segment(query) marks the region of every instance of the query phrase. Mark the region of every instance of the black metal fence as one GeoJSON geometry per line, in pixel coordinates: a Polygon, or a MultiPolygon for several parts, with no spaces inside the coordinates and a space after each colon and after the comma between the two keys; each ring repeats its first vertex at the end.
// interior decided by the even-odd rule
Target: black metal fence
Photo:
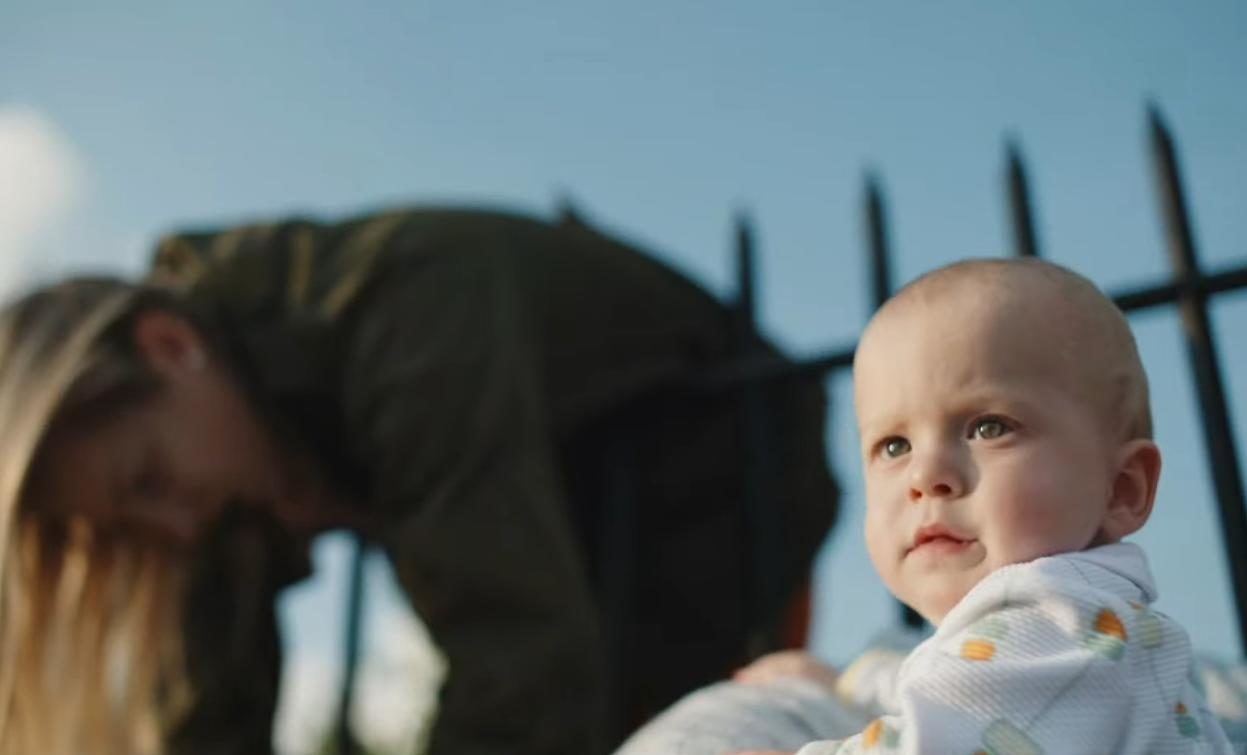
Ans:
{"type": "MultiPolygon", "coordinates": [[[[1172,273],[1169,279],[1111,296],[1126,313],[1169,304],[1179,307],[1192,375],[1196,386],[1209,470],[1214,484],[1242,651],[1247,658],[1247,507],[1214,334],[1208,311],[1211,297],[1223,292],[1247,288],[1247,263],[1213,273],[1203,271],[1199,263],[1174,140],[1158,108],[1149,105],[1147,116],[1157,195],[1164,225],[1172,273]]],[[[826,375],[851,367],[855,344],[845,344],[799,363],[749,352],[757,334],[754,289],[754,250],[752,225],[744,215],[737,218],[736,253],[738,294],[734,305],[742,357],[705,377],[706,388],[743,390],[744,426],[749,437],[754,469],[745,478],[756,481],[769,464],[756,402],[749,397],[765,381],[800,375],[826,375]]],[[[873,309],[883,304],[894,290],[886,204],[880,180],[872,174],[865,181],[866,258],[873,309]]],[[[1013,254],[1036,257],[1042,252],[1034,221],[1025,161],[1017,144],[1006,146],[1005,190],[1013,237],[1013,254]]],[[[750,583],[742,586],[749,605],[760,607],[768,603],[780,547],[767,507],[755,496],[744,514],[755,536],[750,583]]],[[[363,550],[359,548],[352,567],[346,637],[346,673],[339,710],[338,754],[356,753],[347,722],[359,653],[363,550]]],[[[916,613],[904,607],[902,620],[914,626],[922,621],[916,613]]]]}
{"type": "MultiPolygon", "coordinates": [[[[1197,391],[1208,466],[1216,494],[1223,541],[1233,591],[1241,651],[1247,657],[1247,516],[1243,485],[1215,339],[1208,312],[1210,299],[1218,293],[1247,288],[1247,263],[1214,273],[1204,272],[1199,263],[1173,136],[1157,107],[1149,105],[1147,117],[1157,196],[1163,221],[1172,272],[1168,280],[1110,295],[1124,311],[1131,312],[1164,305],[1177,305],[1181,317],[1190,366],[1197,391]]],[[[886,205],[879,179],[872,175],[866,179],[864,208],[867,244],[866,254],[873,307],[877,308],[892,294],[893,286],[886,205]]],[[[1011,142],[1006,149],[1005,189],[1013,236],[1013,253],[1020,256],[1039,256],[1041,248],[1035,227],[1025,161],[1018,146],[1011,142]]],[[[854,345],[845,345],[795,365],[771,358],[748,359],[727,368],[713,379],[725,383],[760,381],[798,373],[823,375],[851,367],[854,345]]],[[[749,278],[753,265],[751,244],[740,243],[738,264],[741,274],[739,311],[751,319],[754,307],[749,278]]],[[[907,608],[903,613],[905,622],[916,625],[921,619],[907,608]]],[[[742,223],[740,239],[751,238],[747,223],[742,223]]]]}

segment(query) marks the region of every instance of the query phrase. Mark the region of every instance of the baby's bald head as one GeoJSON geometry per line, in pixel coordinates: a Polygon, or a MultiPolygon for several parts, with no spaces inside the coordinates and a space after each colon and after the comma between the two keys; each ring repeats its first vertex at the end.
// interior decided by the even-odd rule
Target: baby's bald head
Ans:
{"type": "Polygon", "coordinates": [[[886,359],[888,333],[898,326],[924,328],[923,318],[934,312],[948,313],[969,333],[1003,343],[1013,342],[1057,370],[1056,374],[1103,416],[1109,435],[1122,441],[1153,436],[1147,381],[1131,330],[1121,310],[1087,279],[1059,265],[1036,259],[973,259],[938,268],[910,283],[885,304],[869,324],[859,346],[856,363],[872,354],[886,359]]]}

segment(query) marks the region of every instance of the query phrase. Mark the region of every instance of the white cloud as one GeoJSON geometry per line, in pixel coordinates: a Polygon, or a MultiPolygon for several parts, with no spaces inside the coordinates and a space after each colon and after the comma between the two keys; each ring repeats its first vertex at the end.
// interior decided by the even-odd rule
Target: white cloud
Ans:
{"type": "MultiPolygon", "coordinates": [[[[445,662],[432,645],[425,630],[411,613],[392,608],[376,612],[368,620],[367,641],[359,672],[351,717],[353,729],[370,751],[389,753],[417,752],[424,741],[435,712],[437,691],[445,674],[445,662]]],[[[275,746],[284,755],[314,755],[333,730],[342,679],[341,659],[314,652],[295,652],[287,656],[283,673],[281,698],[275,724],[275,746]]]]}
{"type": "Polygon", "coordinates": [[[81,191],[84,170],[75,148],[51,120],[34,108],[18,106],[0,106],[0,294],[7,295],[22,284],[24,275],[44,242],[73,207],[81,191]]]}
{"type": "MultiPolygon", "coordinates": [[[[406,753],[421,751],[436,705],[437,693],[446,672],[446,662],[402,596],[387,560],[374,554],[366,570],[366,608],[362,652],[351,715],[353,729],[371,752],[406,753]]],[[[341,633],[326,630],[325,623],[336,626],[345,619],[341,614],[350,555],[347,541],[332,535],[319,539],[313,549],[316,577],[284,597],[281,607],[287,639],[285,665],[275,724],[275,746],[282,755],[314,755],[333,730],[342,682],[341,633]]]]}
{"type": "Polygon", "coordinates": [[[447,669],[446,661],[434,645],[425,628],[404,605],[389,603],[378,607],[371,617],[367,634],[370,642],[361,667],[357,701],[351,716],[355,729],[369,749],[381,752],[416,752],[418,743],[423,743],[435,714],[437,695],[447,669]]]}
{"type": "Polygon", "coordinates": [[[341,677],[341,666],[335,659],[309,654],[297,654],[286,657],[281,680],[282,689],[274,726],[274,742],[277,752],[287,755],[312,755],[319,751],[319,745],[328,734],[333,720],[341,677]]]}

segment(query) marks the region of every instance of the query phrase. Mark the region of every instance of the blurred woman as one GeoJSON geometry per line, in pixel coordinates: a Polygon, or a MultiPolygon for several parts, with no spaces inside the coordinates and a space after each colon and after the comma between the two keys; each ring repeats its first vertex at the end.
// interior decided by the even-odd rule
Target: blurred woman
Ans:
{"type": "Polygon", "coordinates": [[[0,753],[246,753],[269,752],[280,659],[273,598],[306,572],[306,541],[326,529],[349,528],[386,548],[402,587],[450,663],[430,753],[604,753],[633,721],[771,645],[759,644],[806,579],[812,557],[833,518],[836,496],[823,449],[824,401],[819,380],[773,382],[761,394],[776,473],[752,482],[780,541],[763,602],[750,597],[755,540],[743,500],[746,472],[740,392],[705,388],[703,376],[739,349],[727,310],[676,272],[578,223],[548,224],[501,213],[461,210],[402,210],[328,224],[297,220],[170,236],[160,244],[150,284],[79,278],[34,292],[4,310],[0,339],[0,753]]]}

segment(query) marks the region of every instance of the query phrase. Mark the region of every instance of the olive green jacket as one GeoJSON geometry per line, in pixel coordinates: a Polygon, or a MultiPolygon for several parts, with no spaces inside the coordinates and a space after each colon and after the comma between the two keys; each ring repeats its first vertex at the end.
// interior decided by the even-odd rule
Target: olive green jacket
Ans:
{"type": "MultiPolygon", "coordinates": [[[[425,209],[381,213],[335,224],[297,220],[170,236],[158,246],[152,280],[185,291],[223,336],[256,400],[282,434],[321,458],[332,482],[364,512],[382,522],[380,537],[403,587],[451,664],[431,749],[432,753],[603,753],[614,735],[606,729],[612,706],[638,707],[606,689],[605,679],[628,661],[666,643],[672,631],[657,627],[667,609],[644,601],[617,611],[641,629],[603,627],[603,590],[612,590],[600,567],[604,518],[594,503],[603,474],[576,472],[607,457],[621,432],[641,445],[634,473],[653,483],[639,531],[663,531],[656,521],[680,521],[692,531],[705,505],[737,518],[739,481],[728,473],[740,449],[735,420],[722,420],[723,452],[699,430],[734,414],[733,401],[692,399],[697,380],[736,349],[728,310],[685,278],[647,256],[576,223],[548,224],[507,214],[475,210],[425,209]],[[723,492],[709,503],[699,499],[694,483],[723,492]],[[660,418],[636,408],[667,406],[660,418]]],[[[295,575],[288,557],[268,554],[206,565],[188,609],[192,667],[201,702],[173,739],[181,752],[214,754],[266,752],[280,657],[272,616],[272,596],[295,575]],[[223,630],[243,591],[255,605],[223,630]],[[226,651],[221,640],[232,633],[258,638],[226,651]]],[[[821,386],[810,384],[783,399],[801,470],[773,496],[785,507],[783,584],[796,586],[834,514],[835,491],[824,466],[821,386]]],[[[740,525],[733,524],[733,542],[707,537],[707,552],[725,550],[740,562],[740,525]]],[[[663,563],[681,572],[698,570],[681,547],[663,563]]],[[[701,670],[670,683],[685,687],[708,680],[701,670]]],[[[735,609],[730,622],[734,636],[751,620],[735,609]]],[[[715,590],[703,579],[687,589],[694,596],[715,590]]],[[[628,590],[659,592],[641,577],[628,590]]],[[[662,705],[675,691],[665,690],[648,698],[662,705]]],[[[707,608],[679,625],[712,616],[707,608]]]]}

